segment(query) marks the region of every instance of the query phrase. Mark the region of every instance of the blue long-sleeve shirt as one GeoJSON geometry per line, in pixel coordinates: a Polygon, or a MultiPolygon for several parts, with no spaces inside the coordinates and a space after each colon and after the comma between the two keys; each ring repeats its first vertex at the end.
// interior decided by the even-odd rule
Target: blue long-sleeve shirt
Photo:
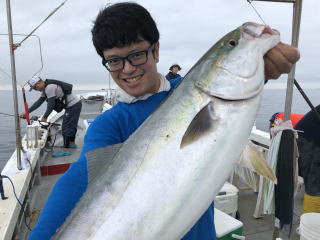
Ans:
{"type": "MultiPolygon", "coordinates": [[[[147,118],[157,107],[168,94],[170,92],[160,92],[146,99],[130,104],[120,102],[109,110],[98,116],[90,126],[86,134],[82,151],[77,162],[73,163],[69,170],[58,180],[52,191],[42,212],[37,224],[29,236],[29,240],[42,240],[49,239],[55,233],[56,229],[62,225],[65,220],[77,203],[86,189],[88,182],[87,162],[85,154],[92,150],[110,145],[124,142],[147,118]]],[[[214,218],[213,205],[208,209],[188,233],[184,236],[183,240],[215,240],[214,218]]],[[[170,82],[172,90],[181,79],[177,79],[170,82]]]]}

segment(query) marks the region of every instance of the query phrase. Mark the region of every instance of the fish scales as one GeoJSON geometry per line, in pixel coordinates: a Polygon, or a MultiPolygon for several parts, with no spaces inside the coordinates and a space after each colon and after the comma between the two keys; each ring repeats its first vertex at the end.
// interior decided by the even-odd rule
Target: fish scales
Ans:
{"type": "Polygon", "coordinates": [[[64,224],[58,231],[54,238],[59,239],[150,239],[179,239],[187,233],[209,206],[232,171],[236,160],[247,143],[260,103],[264,81],[264,68],[263,55],[280,41],[278,32],[267,31],[265,26],[253,23],[246,23],[228,34],[215,44],[192,68],[173,92],[139,128],[130,136],[124,144],[95,150],[87,155],[90,173],[90,162],[104,162],[103,166],[91,164],[95,176],[90,178],[88,187],[82,198],[64,224]],[[114,157],[110,159],[110,152],[114,152],[114,157]]]}

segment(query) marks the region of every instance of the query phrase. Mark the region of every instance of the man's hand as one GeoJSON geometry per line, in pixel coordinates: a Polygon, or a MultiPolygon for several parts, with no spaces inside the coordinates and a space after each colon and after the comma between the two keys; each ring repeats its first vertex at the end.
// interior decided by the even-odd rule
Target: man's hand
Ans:
{"type": "Polygon", "coordinates": [[[265,80],[274,79],[275,79],[279,78],[281,74],[285,73],[289,73],[294,63],[298,61],[300,57],[300,54],[298,49],[290,45],[282,43],[278,43],[275,47],[268,51],[264,57],[265,65],[265,80]]]}
{"type": "Polygon", "coordinates": [[[20,118],[24,118],[25,119],[26,118],[26,114],[27,113],[23,112],[19,115],[20,118]]]}

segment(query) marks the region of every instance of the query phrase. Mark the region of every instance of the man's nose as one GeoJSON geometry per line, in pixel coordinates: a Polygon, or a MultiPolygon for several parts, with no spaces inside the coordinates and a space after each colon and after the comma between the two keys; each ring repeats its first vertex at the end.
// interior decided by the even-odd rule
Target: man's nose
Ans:
{"type": "Polygon", "coordinates": [[[137,68],[131,64],[126,58],[124,61],[123,73],[124,72],[128,73],[133,71],[137,68]]]}

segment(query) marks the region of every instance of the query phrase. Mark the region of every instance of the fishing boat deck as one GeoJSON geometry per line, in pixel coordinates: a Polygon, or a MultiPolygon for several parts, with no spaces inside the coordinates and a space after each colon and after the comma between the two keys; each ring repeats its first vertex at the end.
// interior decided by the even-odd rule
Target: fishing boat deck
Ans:
{"type": "MultiPolygon", "coordinates": [[[[60,141],[56,141],[53,148],[48,148],[49,153],[48,155],[41,164],[43,166],[48,166],[62,164],[67,163],[71,163],[75,162],[78,158],[80,154],[82,148],[84,135],[85,133],[83,130],[78,128],[77,134],[76,137],[76,142],[77,148],[73,149],[69,149],[69,150],[72,154],[73,155],[56,158],[52,157],[51,154],[60,150],[61,150],[60,146],[64,145],[61,138],[60,141]]],[[[79,121],[83,121],[81,118],[79,121]]]]}
{"type": "MultiPolygon", "coordinates": [[[[59,131],[56,138],[53,135],[54,147],[51,147],[53,143],[47,142],[43,150],[37,149],[32,154],[31,163],[34,167],[32,173],[29,168],[22,171],[30,179],[33,171],[37,173],[33,179],[28,181],[22,180],[22,182],[32,182],[32,189],[27,190],[31,185],[20,184],[17,179],[17,177],[21,178],[20,174],[10,176],[14,184],[17,196],[21,199],[24,199],[24,194],[29,195],[28,206],[32,207],[24,209],[28,214],[27,221],[30,228],[33,228],[38,219],[39,216],[48,196],[57,180],[61,175],[65,171],[69,168],[70,164],[76,161],[80,154],[82,148],[84,136],[86,129],[83,123],[83,119],[79,119],[78,129],[76,139],[77,149],[70,149],[73,155],[57,158],[53,158],[51,154],[61,149],[55,146],[63,145],[62,137],[59,131]],[[40,160],[36,161],[37,157],[40,160]]],[[[9,216],[14,215],[18,218],[20,206],[19,206],[12,190],[12,187],[8,181],[4,181],[5,194],[8,198],[4,203],[0,209],[0,213],[4,216],[9,216]]],[[[10,235],[15,231],[9,221],[14,218],[6,217],[1,220],[0,228],[2,233],[6,233],[8,236],[0,236],[1,239],[10,239],[10,235]],[[7,230],[6,228],[11,228],[7,230]]],[[[25,239],[28,234],[28,231],[26,227],[20,227],[19,232],[13,233],[21,239],[25,239]]],[[[20,222],[18,225],[24,225],[24,222],[20,222]]],[[[13,165],[17,160],[13,161],[13,165]]]]}
{"type": "MultiPolygon", "coordinates": [[[[241,189],[244,185],[240,183],[239,186],[240,189],[239,194],[238,209],[240,217],[239,220],[243,222],[244,234],[246,240],[273,240],[274,222],[274,216],[266,215],[260,218],[256,218],[253,216],[255,209],[258,193],[257,193],[250,189],[241,189]]],[[[295,232],[299,224],[304,191],[303,186],[298,192],[295,198],[294,207],[294,213],[292,233],[291,238],[285,237],[280,232],[279,237],[283,240],[299,240],[300,236],[295,232]]]]}
{"type": "MultiPolygon", "coordinates": [[[[73,149],[69,149],[72,154],[73,155],[55,158],[51,156],[54,152],[58,151],[62,148],[56,146],[63,146],[61,137],[58,141],[54,142],[54,147],[50,147],[46,152],[46,156],[43,156],[41,163],[40,169],[41,173],[41,183],[36,188],[37,194],[31,194],[37,196],[33,200],[35,201],[33,206],[36,206],[36,209],[31,210],[36,213],[41,211],[41,210],[44,205],[46,200],[54,185],[58,179],[62,174],[62,173],[66,171],[72,163],[78,160],[83,144],[83,140],[85,132],[84,128],[78,126],[78,129],[75,144],[76,142],[77,148],[73,149]]],[[[37,218],[31,217],[36,222],[37,218]]],[[[83,119],[79,119],[79,123],[83,121],[83,119]]]]}

